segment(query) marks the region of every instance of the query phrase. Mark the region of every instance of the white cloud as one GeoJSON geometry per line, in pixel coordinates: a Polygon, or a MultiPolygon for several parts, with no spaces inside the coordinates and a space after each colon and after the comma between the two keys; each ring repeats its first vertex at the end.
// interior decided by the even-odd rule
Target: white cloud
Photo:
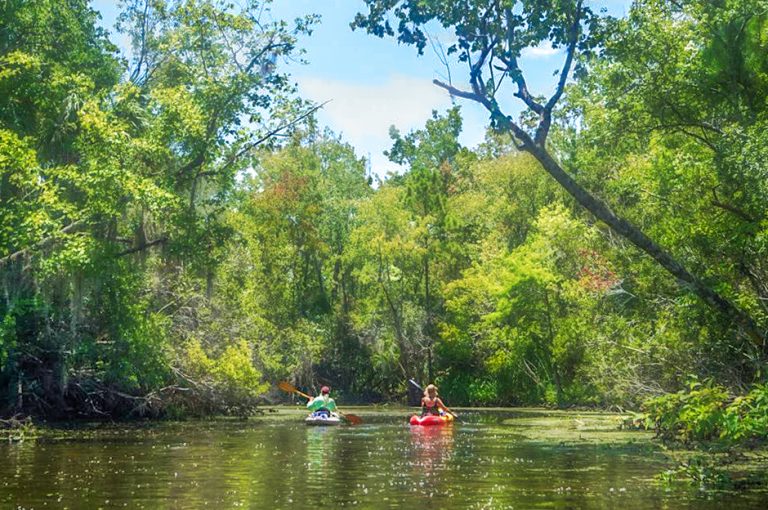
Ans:
{"type": "Polygon", "coordinates": [[[387,81],[379,84],[356,84],[348,82],[315,78],[298,79],[301,92],[314,100],[321,101],[332,100],[324,108],[324,112],[337,127],[348,134],[353,134],[375,136],[380,135],[382,124],[404,127],[421,124],[433,109],[450,107],[450,100],[448,95],[429,81],[421,78],[394,76],[387,81]]]}
{"type": "Polygon", "coordinates": [[[558,54],[560,51],[560,49],[553,48],[549,41],[542,41],[540,44],[534,47],[528,47],[523,49],[521,55],[524,57],[536,59],[537,58],[546,58],[558,54]]]}
{"type": "Polygon", "coordinates": [[[317,117],[338,133],[342,134],[345,140],[352,144],[362,156],[371,156],[374,172],[381,175],[389,170],[395,170],[397,166],[389,162],[381,153],[391,147],[389,129],[393,124],[403,133],[423,126],[433,110],[443,111],[451,106],[450,96],[427,79],[398,75],[393,75],[385,82],[373,84],[360,84],[337,80],[309,77],[297,78],[302,95],[318,103],[330,100],[317,117]]]}

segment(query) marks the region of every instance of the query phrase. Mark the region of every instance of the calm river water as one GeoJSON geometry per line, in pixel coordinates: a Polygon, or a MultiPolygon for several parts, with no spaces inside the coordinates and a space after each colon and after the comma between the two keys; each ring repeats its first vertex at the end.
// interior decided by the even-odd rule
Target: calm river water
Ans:
{"type": "Polygon", "coordinates": [[[647,434],[616,431],[616,417],[589,413],[560,413],[532,410],[466,410],[454,426],[420,428],[407,426],[408,410],[348,409],[364,418],[364,425],[321,428],[304,426],[300,410],[282,410],[245,421],[211,421],[99,427],[46,433],[43,438],[0,446],[0,508],[68,508],[72,509],[113,508],[182,509],[206,508],[297,509],[327,508],[408,509],[433,508],[481,509],[532,508],[768,508],[768,495],[761,493],[704,493],[693,488],[668,490],[654,478],[672,463],[647,434]]]}

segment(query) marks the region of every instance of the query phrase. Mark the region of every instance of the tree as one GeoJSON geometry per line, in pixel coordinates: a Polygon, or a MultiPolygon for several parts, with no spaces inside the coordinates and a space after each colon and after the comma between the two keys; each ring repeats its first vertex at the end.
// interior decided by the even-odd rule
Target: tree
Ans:
{"type": "Polygon", "coordinates": [[[425,314],[424,335],[426,340],[427,366],[427,379],[434,380],[433,365],[433,353],[436,334],[434,316],[441,303],[435,303],[433,265],[446,261],[445,253],[451,240],[450,230],[452,219],[446,206],[447,199],[456,189],[456,185],[461,179],[462,167],[471,159],[469,151],[461,147],[458,141],[462,123],[458,107],[454,107],[443,117],[434,112],[431,119],[427,121],[424,129],[412,132],[404,137],[393,127],[390,134],[394,143],[387,156],[395,163],[408,165],[407,173],[402,178],[406,191],[405,204],[425,230],[420,237],[422,252],[422,266],[420,274],[423,279],[423,305],[425,314]]]}
{"type": "MultiPolygon", "coordinates": [[[[728,294],[755,317],[765,320],[768,274],[763,261],[764,239],[763,223],[768,197],[765,139],[766,106],[764,101],[768,71],[763,34],[766,28],[765,2],[687,2],[678,6],[670,2],[646,1],[625,19],[615,21],[605,45],[605,57],[592,61],[590,74],[574,92],[571,103],[582,113],[584,142],[591,138],[599,146],[607,131],[621,127],[625,134],[622,150],[612,151],[618,159],[644,152],[651,168],[645,181],[663,194],[665,202],[675,209],[684,205],[690,212],[678,238],[665,239],[665,243],[695,254],[691,262],[699,273],[708,274],[730,287],[728,294]],[[663,28],[652,33],[650,27],[663,28]]],[[[674,216],[656,216],[660,228],[675,221],[674,216]]]]}
{"type": "Polygon", "coordinates": [[[601,279],[610,272],[604,270],[588,275],[581,266],[582,254],[596,244],[597,230],[571,218],[563,206],[555,203],[551,207],[542,205],[526,242],[511,250],[492,242],[487,243],[484,256],[464,272],[463,277],[446,285],[448,314],[442,327],[445,337],[443,350],[448,364],[469,363],[470,367],[447,378],[451,388],[465,394],[472,403],[536,403],[544,401],[554,405],[583,398],[575,374],[580,367],[587,338],[591,301],[615,284],[613,278],[601,279]],[[474,380],[464,390],[452,380],[464,378],[468,371],[474,380]],[[478,381],[486,381],[485,390],[472,389],[478,381]]]}
{"type": "MultiPolygon", "coordinates": [[[[294,25],[267,19],[262,2],[248,1],[237,6],[222,1],[138,0],[126,2],[119,29],[133,38],[135,58],[132,69],[126,69],[86,1],[4,1],[0,7],[0,134],[0,268],[3,280],[0,384],[8,394],[1,403],[52,414],[77,410],[90,415],[130,413],[158,397],[155,390],[191,383],[178,374],[177,356],[198,324],[200,308],[186,305],[209,299],[225,242],[233,233],[223,218],[240,173],[251,163],[254,149],[303,120],[313,110],[297,100],[292,83],[278,69],[280,59],[298,55],[297,36],[309,31],[315,17],[299,18],[294,25]]],[[[232,359],[240,363],[248,351],[233,344],[232,359]]]]}
{"type": "Polygon", "coordinates": [[[351,233],[359,221],[358,209],[371,193],[363,160],[357,157],[351,147],[329,132],[321,133],[312,128],[296,131],[285,147],[261,150],[253,174],[241,184],[226,216],[227,223],[235,233],[227,243],[211,306],[215,310],[203,331],[211,345],[219,344],[229,337],[250,338],[255,346],[256,360],[270,379],[290,378],[308,388],[320,377],[337,388],[362,389],[369,370],[366,362],[358,362],[368,354],[354,336],[350,326],[356,294],[352,267],[345,255],[351,233]]]}
{"type": "Polygon", "coordinates": [[[448,54],[458,54],[458,60],[468,66],[470,91],[437,80],[433,82],[454,96],[474,101],[486,108],[490,115],[491,126],[512,136],[519,150],[532,154],[549,174],[580,204],[596,217],[655,260],[669,273],[694,292],[706,303],[736,325],[767,355],[768,347],[764,333],[749,315],[702,280],[692,274],[676,259],[632,223],[614,213],[609,207],[564,170],[547,145],[554,110],[564,93],[567,81],[579,54],[587,56],[598,48],[602,40],[602,21],[580,0],[561,2],[519,2],[511,0],[495,0],[491,2],[476,0],[460,3],[435,0],[404,0],[400,1],[366,0],[368,14],[358,13],[352,25],[379,37],[396,35],[389,20],[390,13],[397,21],[397,37],[399,42],[414,45],[421,54],[428,41],[427,25],[433,22],[452,29],[457,40],[448,50],[448,54]],[[545,100],[532,96],[518,62],[522,49],[548,42],[555,48],[564,48],[565,56],[554,93],[545,100]],[[529,123],[518,123],[504,111],[503,94],[509,85],[516,89],[513,95],[523,102],[529,115],[529,123]]]}

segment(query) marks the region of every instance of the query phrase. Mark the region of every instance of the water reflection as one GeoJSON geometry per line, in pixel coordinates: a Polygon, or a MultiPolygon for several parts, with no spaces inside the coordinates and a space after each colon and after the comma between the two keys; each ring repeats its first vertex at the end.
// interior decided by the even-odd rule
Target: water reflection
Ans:
{"type": "Polygon", "coordinates": [[[414,475],[423,477],[429,481],[438,473],[444,470],[453,457],[454,441],[454,428],[451,424],[444,426],[410,426],[410,435],[412,464],[415,469],[414,475]]]}
{"type": "Polygon", "coordinates": [[[300,488],[297,492],[300,499],[308,508],[326,506],[335,501],[329,501],[329,497],[334,498],[346,498],[346,487],[339,482],[340,470],[339,439],[338,435],[341,430],[337,427],[313,426],[306,426],[305,436],[306,446],[305,454],[303,458],[305,468],[304,479],[299,482],[300,488]]]}
{"type": "Polygon", "coordinates": [[[334,435],[337,431],[337,428],[317,426],[318,427],[306,427],[306,482],[309,487],[318,487],[322,486],[330,470],[329,466],[332,462],[334,458],[334,453],[336,446],[334,435]]]}

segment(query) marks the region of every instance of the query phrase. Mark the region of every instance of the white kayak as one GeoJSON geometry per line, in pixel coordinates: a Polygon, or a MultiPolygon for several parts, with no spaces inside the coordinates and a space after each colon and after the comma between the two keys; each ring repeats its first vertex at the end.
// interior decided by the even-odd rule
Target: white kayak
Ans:
{"type": "Polygon", "coordinates": [[[336,413],[332,413],[329,415],[321,414],[317,414],[313,413],[306,417],[305,422],[308,425],[319,425],[324,426],[339,425],[342,421],[340,417],[336,413]]]}

